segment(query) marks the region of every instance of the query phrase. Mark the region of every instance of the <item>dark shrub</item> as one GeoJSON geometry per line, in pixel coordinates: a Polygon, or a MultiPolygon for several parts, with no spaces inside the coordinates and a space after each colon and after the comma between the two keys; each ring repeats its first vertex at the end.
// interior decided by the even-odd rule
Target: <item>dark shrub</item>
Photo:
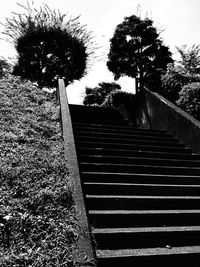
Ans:
{"type": "Polygon", "coordinates": [[[195,82],[186,85],[183,87],[179,94],[180,99],[176,102],[178,106],[179,106],[185,111],[199,120],[200,120],[200,82],[195,82]]]}
{"type": "Polygon", "coordinates": [[[114,90],[116,91],[112,91],[106,98],[102,105],[101,105],[102,107],[117,108],[122,104],[127,105],[133,100],[134,96],[133,94],[118,90],[114,90]]]}

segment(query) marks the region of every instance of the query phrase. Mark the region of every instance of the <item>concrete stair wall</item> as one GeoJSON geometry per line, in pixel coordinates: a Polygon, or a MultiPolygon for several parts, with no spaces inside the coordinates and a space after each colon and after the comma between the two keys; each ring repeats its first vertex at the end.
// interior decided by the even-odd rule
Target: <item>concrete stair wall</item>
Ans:
{"type": "Polygon", "coordinates": [[[176,139],[164,131],[135,128],[127,124],[119,114],[112,110],[103,109],[96,107],[70,106],[74,134],[82,183],[89,220],[95,242],[98,267],[111,266],[119,266],[123,267],[132,266],[137,267],[154,266],[173,267],[186,266],[195,267],[200,266],[200,156],[195,154],[176,139]]]}

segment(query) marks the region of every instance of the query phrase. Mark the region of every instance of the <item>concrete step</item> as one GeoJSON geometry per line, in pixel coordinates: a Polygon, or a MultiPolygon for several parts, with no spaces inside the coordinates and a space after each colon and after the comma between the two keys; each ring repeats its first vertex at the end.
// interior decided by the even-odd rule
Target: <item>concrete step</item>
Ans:
{"type": "Polygon", "coordinates": [[[130,267],[151,267],[174,267],[183,266],[199,267],[200,257],[200,249],[199,245],[200,235],[200,155],[194,155],[191,150],[187,148],[166,132],[148,129],[139,129],[127,124],[117,112],[90,107],[86,109],[72,106],[71,111],[75,113],[72,117],[76,146],[89,220],[97,248],[96,253],[99,267],[111,266],[130,267]]]}
{"type": "Polygon", "coordinates": [[[152,210],[154,209],[146,210],[127,210],[123,209],[119,210],[103,210],[89,209],[89,218],[91,225],[95,228],[114,228],[123,227],[121,228],[130,227],[153,227],[184,226],[200,226],[200,210],[196,209],[195,210],[179,209],[178,210],[174,209],[166,210],[168,209],[162,209],[152,210]]]}
{"type": "Polygon", "coordinates": [[[192,154],[174,153],[167,152],[151,151],[144,151],[131,149],[125,148],[127,149],[122,149],[110,148],[112,149],[107,148],[89,147],[77,147],[78,154],[82,155],[83,154],[96,155],[107,156],[105,155],[111,156],[115,155],[116,156],[122,156],[120,157],[126,156],[142,158],[149,158],[168,159],[187,160],[187,161],[192,160],[200,160],[200,155],[196,154],[192,154]]]}
{"type": "Polygon", "coordinates": [[[114,173],[112,172],[125,173],[130,173],[151,174],[165,174],[184,175],[196,175],[196,176],[200,175],[200,167],[189,167],[161,166],[141,165],[132,164],[106,163],[104,162],[100,163],[96,163],[80,162],[80,165],[81,171],[88,172],[86,171],[100,172],[104,172],[102,171],[114,173]]]}
{"type": "Polygon", "coordinates": [[[117,111],[118,110],[99,107],[89,106],[78,105],[74,105],[70,104],[69,106],[71,118],[73,122],[81,123],[85,124],[92,123],[96,124],[97,122],[101,124],[110,124],[108,125],[115,124],[127,124],[127,122],[123,119],[122,115],[117,111]]]}
{"type": "Polygon", "coordinates": [[[104,132],[108,132],[113,133],[111,132],[119,133],[123,133],[130,134],[137,133],[142,135],[143,134],[148,134],[148,136],[163,136],[172,137],[171,135],[167,133],[163,130],[154,130],[141,128],[137,128],[132,126],[119,124],[113,125],[115,124],[110,125],[106,124],[100,124],[82,123],[73,123],[73,127],[75,131],[79,130],[83,130],[87,129],[89,131],[94,131],[99,132],[97,131],[104,132]]]}
{"type": "Polygon", "coordinates": [[[161,267],[159,266],[166,267],[189,267],[187,266],[194,267],[199,267],[200,257],[200,246],[185,246],[183,247],[174,247],[169,249],[168,247],[145,248],[143,249],[132,249],[110,250],[98,250],[97,252],[98,266],[101,267],[107,266],[124,267],[161,267]]]}
{"type": "Polygon", "coordinates": [[[167,210],[172,209],[182,209],[184,206],[184,209],[198,209],[200,206],[200,196],[164,196],[132,195],[86,195],[86,202],[89,209],[102,210],[100,209],[115,210],[119,210],[123,209],[130,210],[149,210],[153,209],[154,210],[162,208],[167,210]]]}
{"type": "Polygon", "coordinates": [[[193,185],[200,185],[200,176],[190,175],[177,175],[167,174],[169,175],[163,174],[149,174],[139,173],[137,174],[133,173],[129,173],[123,172],[125,173],[113,172],[99,172],[85,171],[83,172],[82,173],[83,181],[88,182],[111,182],[115,181],[116,182],[133,183],[150,184],[150,183],[155,184],[172,184],[193,185]]]}
{"type": "Polygon", "coordinates": [[[129,149],[140,151],[147,151],[158,152],[173,153],[177,153],[190,154],[193,152],[189,149],[177,146],[173,147],[170,147],[161,145],[154,146],[156,145],[151,145],[135,144],[111,142],[105,142],[97,141],[99,142],[85,141],[81,141],[77,140],[76,143],[77,146],[80,147],[94,148],[111,149],[124,149],[131,150],[129,149]]]}
{"type": "Polygon", "coordinates": [[[125,156],[121,156],[99,155],[88,155],[80,154],[78,159],[82,162],[95,163],[103,163],[101,162],[108,163],[117,163],[122,164],[120,163],[129,164],[145,165],[158,166],[174,166],[193,167],[200,167],[200,160],[189,160],[191,161],[180,159],[170,159],[150,158],[125,156]]]}
{"type": "Polygon", "coordinates": [[[175,143],[179,141],[178,140],[167,135],[161,135],[156,136],[152,135],[148,135],[148,133],[143,133],[142,131],[142,134],[137,132],[136,133],[132,132],[124,133],[119,133],[118,131],[114,132],[105,132],[100,130],[96,131],[91,131],[86,128],[82,129],[76,129],[75,131],[75,135],[78,136],[86,136],[99,137],[117,139],[136,140],[140,140],[159,141],[175,143]]]}
{"type": "Polygon", "coordinates": [[[96,195],[104,195],[102,194],[111,195],[138,195],[167,196],[171,195],[178,196],[200,196],[200,185],[194,185],[162,184],[143,184],[127,183],[123,182],[119,183],[113,181],[113,182],[110,183],[106,182],[107,183],[99,182],[86,182],[84,183],[85,193],[89,195],[95,194],[96,195]]]}
{"type": "Polygon", "coordinates": [[[93,230],[93,232],[97,246],[97,249],[111,249],[144,248],[165,247],[169,246],[169,247],[192,246],[199,245],[200,235],[200,226],[178,226],[174,227],[149,227],[133,228],[135,227],[127,228],[98,228],[93,230]]]}
{"type": "Polygon", "coordinates": [[[185,148],[185,146],[184,145],[177,142],[160,141],[154,140],[144,140],[146,139],[141,140],[133,139],[135,138],[129,139],[121,138],[103,137],[100,136],[96,137],[89,135],[91,136],[86,136],[76,135],[76,136],[75,140],[78,142],[97,142],[95,143],[101,142],[101,143],[126,144],[130,146],[135,145],[140,145],[159,146],[163,147],[162,146],[178,148],[185,148]]]}

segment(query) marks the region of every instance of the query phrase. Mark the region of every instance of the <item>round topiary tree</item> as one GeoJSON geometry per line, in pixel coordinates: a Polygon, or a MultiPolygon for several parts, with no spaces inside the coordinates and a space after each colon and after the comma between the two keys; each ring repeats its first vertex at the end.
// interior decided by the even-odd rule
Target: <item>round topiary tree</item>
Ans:
{"type": "Polygon", "coordinates": [[[22,6],[26,10],[22,14],[18,14],[12,19],[7,19],[5,26],[5,34],[11,38],[18,53],[18,62],[14,67],[13,74],[26,78],[38,83],[39,87],[47,86],[48,87],[54,87],[56,83],[57,78],[60,77],[64,79],[67,86],[71,81],[82,78],[86,73],[86,68],[89,57],[92,53],[90,45],[91,38],[91,34],[87,32],[84,26],[80,25],[78,18],[66,20],[66,15],[62,15],[59,11],[51,10],[48,6],[44,5],[38,10],[28,4],[28,7],[22,6]]]}
{"type": "Polygon", "coordinates": [[[185,85],[179,93],[179,100],[176,102],[178,106],[182,108],[183,110],[187,112],[191,115],[195,117],[196,119],[200,120],[200,82],[196,82],[185,85]]]}

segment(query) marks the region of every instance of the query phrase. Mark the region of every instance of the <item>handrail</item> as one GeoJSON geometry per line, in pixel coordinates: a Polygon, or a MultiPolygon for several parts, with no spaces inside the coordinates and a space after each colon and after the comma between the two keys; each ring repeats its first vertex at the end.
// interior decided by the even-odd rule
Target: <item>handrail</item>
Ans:
{"type": "Polygon", "coordinates": [[[194,153],[200,153],[200,122],[190,115],[177,106],[172,103],[168,100],[159,94],[145,89],[144,91],[145,95],[144,97],[145,99],[147,112],[150,119],[151,123],[153,129],[163,129],[170,133],[183,143],[189,148],[191,148],[194,153]]]}
{"type": "MultiPolygon", "coordinates": [[[[80,175],[77,157],[75,146],[73,131],[68,102],[66,90],[64,82],[62,79],[59,79],[58,84],[58,91],[57,91],[60,104],[61,116],[61,120],[62,134],[64,142],[65,157],[68,167],[70,178],[73,184],[73,198],[75,203],[76,211],[76,217],[80,224],[84,234],[84,236],[80,235],[78,242],[77,251],[73,251],[75,255],[77,252],[78,260],[81,262],[86,259],[91,260],[95,259],[95,253],[93,247],[90,233],[88,220],[82,188],[80,175]]],[[[95,267],[95,260],[93,265],[95,267]]],[[[84,266],[88,266],[85,263],[84,266]]]]}

